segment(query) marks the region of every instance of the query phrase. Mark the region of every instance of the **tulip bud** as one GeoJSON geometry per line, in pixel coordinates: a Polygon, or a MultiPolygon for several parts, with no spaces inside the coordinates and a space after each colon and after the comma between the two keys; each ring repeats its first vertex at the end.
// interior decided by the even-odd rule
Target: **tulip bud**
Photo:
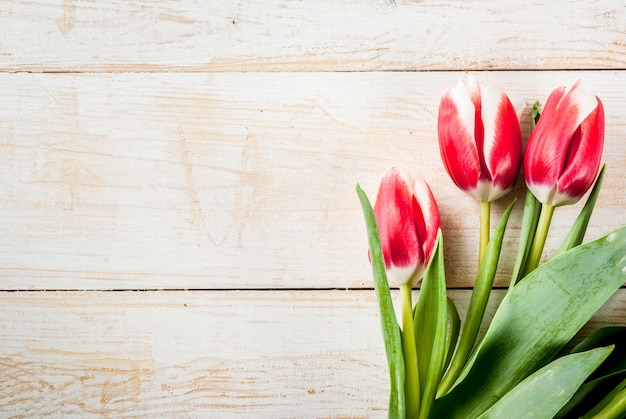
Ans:
{"type": "Polygon", "coordinates": [[[499,198],[511,190],[514,185],[520,168],[522,155],[522,144],[519,120],[524,103],[520,101],[515,108],[504,92],[489,86],[480,86],[473,77],[468,77],[466,83],[460,80],[458,86],[447,89],[440,102],[438,118],[438,134],[441,157],[447,172],[458,187],[478,200],[490,202],[499,198]]]}
{"type": "Polygon", "coordinates": [[[415,178],[407,170],[394,167],[383,176],[378,192],[374,208],[374,212],[378,225],[382,250],[389,283],[396,286],[409,283],[413,286],[423,277],[436,241],[437,234],[440,227],[440,218],[437,204],[426,182],[421,178],[415,178]]]}
{"type": "Polygon", "coordinates": [[[569,90],[564,86],[557,88],[550,94],[539,120],[528,141],[524,163],[525,180],[528,187],[538,200],[556,207],[575,203],[583,196],[593,183],[599,170],[604,142],[604,112],[602,103],[598,97],[578,81],[569,90]]]}

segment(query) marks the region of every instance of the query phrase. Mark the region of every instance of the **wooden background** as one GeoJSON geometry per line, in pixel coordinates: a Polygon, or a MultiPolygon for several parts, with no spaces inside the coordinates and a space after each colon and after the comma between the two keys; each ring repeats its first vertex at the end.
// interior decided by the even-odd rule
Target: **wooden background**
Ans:
{"type": "MultiPolygon", "coordinates": [[[[441,207],[449,285],[461,312],[467,304],[477,257],[478,204],[454,188],[441,165],[436,138],[436,114],[441,93],[469,71],[480,83],[493,84],[526,101],[525,119],[534,100],[544,101],[553,88],[581,78],[595,90],[605,104],[607,178],[586,239],[595,239],[626,223],[626,3],[612,0],[572,1],[294,1],[0,1],[0,417],[386,417],[387,371],[366,250],[366,233],[354,187],[358,181],[373,199],[380,174],[396,163],[426,177],[441,207]]],[[[582,333],[606,324],[626,324],[626,290],[619,290],[582,333]]],[[[498,287],[506,287],[513,261],[522,208],[520,203],[512,215],[497,281],[498,287]]],[[[557,210],[545,254],[554,252],[581,204],[557,210]]],[[[494,205],[495,219],[515,196],[523,197],[522,181],[515,191],[494,205]]],[[[504,291],[496,290],[488,312],[491,317],[504,291]]]]}

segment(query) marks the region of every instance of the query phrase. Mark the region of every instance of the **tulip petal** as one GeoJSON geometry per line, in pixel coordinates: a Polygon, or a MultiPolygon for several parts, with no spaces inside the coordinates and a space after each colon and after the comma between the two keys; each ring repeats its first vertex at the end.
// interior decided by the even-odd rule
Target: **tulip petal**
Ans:
{"type": "Polygon", "coordinates": [[[480,201],[493,201],[508,192],[514,185],[521,163],[522,148],[519,124],[519,116],[524,106],[524,102],[516,109],[505,94],[497,89],[482,86],[472,77],[468,76],[465,81],[460,81],[457,86],[449,89],[443,96],[440,103],[438,121],[438,128],[440,152],[445,168],[455,184],[462,190],[480,201]]]}
{"type": "Polygon", "coordinates": [[[458,85],[462,88],[467,91],[476,109],[480,109],[481,97],[481,87],[477,80],[473,76],[468,75],[464,83],[463,80],[459,80],[458,85]]]}
{"type": "Polygon", "coordinates": [[[529,140],[527,155],[536,157],[535,168],[540,172],[537,177],[541,183],[555,184],[562,172],[570,140],[582,122],[593,110],[597,105],[596,97],[587,89],[581,88],[577,82],[570,90],[566,91],[564,87],[558,88],[549,98],[539,121],[529,140]],[[542,137],[541,141],[532,141],[538,137],[542,137]]]}
{"type": "MultiPolygon", "coordinates": [[[[464,83],[461,79],[458,86],[463,88],[469,96],[474,108],[474,137],[478,152],[479,160],[483,155],[482,151],[483,131],[483,126],[481,117],[482,101],[482,90],[480,85],[474,77],[468,75],[464,83]]],[[[480,164],[484,163],[481,159],[480,164]]]]}
{"type": "Polygon", "coordinates": [[[466,90],[462,87],[457,86],[448,90],[442,97],[439,108],[438,121],[438,132],[441,158],[447,171],[455,184],[461,189],[465,191],[476,188],[480,174],[480,160],[475,138],[475,108],[471,98],[466,90]]]}
{"type": "Polygon", "coordinates": [[[577,202],[591,186],[595,179],[600,166],[604,140],[604,111],[601,101],[597,98],[597,108],[582,123],[571,142],[566,157],[564,170],[557,184],[557,194],[553,205],[562,205],[577,202]]]}
{"type": "Polygon", "coordinates": [[[483,152],[485,163],[485,167],[488,172],[488,176],[484,176],[485,180],[489,180],[492,187],[490,191],[485,191],[486,196],[481,197],[485,200],[492,201],[499,198],[510,190],[514,186],[521,163],[522,149],[521,131],[516,110],[504,92],[488,86],[482,89],[482,112],[481,116],[484,128],[483,152]]]}
{"type": "Polygon", "coordinates": [[[554,142],[559,142],[554,139],[547,139],[548,132],[558,118],[557,107],[565,93],[565,87],[561,86],[553,91],[548,98],[538,123],[529,138],[526,150],[524,162],[524,172],[526,183],[538,200],[545,203],[553,193],[558,176],[560,173],[560,164],[556,155],[554,142]]]}
{"type": "Polygon", "coordinates": [[[415,178],[405,169],[394,167],[385,174],[381,181],[374,209],[378,225],[388,279],[391,284],[400,285],[408,283],[414,285],[422,278],[435,244],[437,231],[440,227],[440,219],[438,209],[433,196],[426,182],[421,178],[415,178]]]}
{"type": "Polygon", "coordinates": [[[398,168],[393,168],[384,175],[381,182],[374,209],[379,228],[384,258],[390,281],[396,285],[406,283],[412,279],[416,267],[423,259],[423,253],[414,228],[413,197],[412,185],[414,180],[410,173],[398,168]]]}
{"type": "MultiPolygon", "coordinates": [[[[383,178],[375,207],[380,224],[381,234],[386,240],[382,249],[386,248],[391,251],[387,253],[390,259],[387,263],[401,266],[405,266],[411,264],[411,258],[406,245],[413,244],[408,242],[416,242],[417,237],[409,237],[402,234],[409,227],[413,227],[405,225],[413,220],[412,202],[413,198],[411,188],[408,182],[412,183],[412,179],[407,179],[399,174],[398,170],[394,168],[383,178]]],[[[412,248],[416,246],[408,246],[412,248]]]]}
{"type": "MultiPolygon", "coordinates": [[[[416,220],[416,230],[418,233],[419,240],[422,244],[423,254],[425,258],[432,254],[437,238],[438,231],[441,224],[439,211],[434,197],[425,180],[417,176],[414,184],[414,192],[415,196],[414,203],[414,218],[416,220]]],[[[430,261],[423,259],[424,270],[430,261]]]]}
{"type": "Polygon", "coordinates": [[[556,88],[549,97],[537,126],[529,138],[524,165],[526,183],[536,197],[543,203],[549,202],[554,205],[563,205],[576,202],[592,184],[599,168],[603,144],[604,117],[601,103],[591,91],[578,82],[568,90],[563,87],[556,88]]]}
{"type": "Polygon", "coordinates": [[[398,287],[399,286],[410,282],[412,286],[416,284],[414,280],[417,276],[416,270],[414,266],[399,267],[399,266],[392,265],[386,268],[387,276],[388,281],[390,286],[398,287]]]}

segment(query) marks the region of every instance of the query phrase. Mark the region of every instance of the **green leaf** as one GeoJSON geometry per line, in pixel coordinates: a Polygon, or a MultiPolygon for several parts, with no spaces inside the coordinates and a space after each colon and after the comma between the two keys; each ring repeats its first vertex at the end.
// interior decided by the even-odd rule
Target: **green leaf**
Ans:
{"type": "Polygon", "coordinates": [[[604,346],[615,345],[615,350],[580,388],[562,409],[558,413],[554,418],[579,418],[581,414],[589,410],[594,406],[620,382],[626,375],[626,327],[620,326],[611,326],[598,329],[572,349],[571,353],[581,352],[604,346]]]}
{"type": "Polygon", "coordinates": [[[611,355],[594,374],[590,379],[593,379],[626,370],[626,327],[622,326],[611,326],[598,329],[571,350],[572,353],[586,351],[595,348],[603,346],[615,345],[616,349],[611,355]]]}
{"type": "Polygon", "coordinates": [[[420,382],[422,392],[419,417],[427,418],[430,412],[442,374],[446,348],[445,344],[447,331],[447,301],[444,262],[443,240],[441,230],[439,230],[435,247],[428,267],[421,285],[417,304],[415,310],[415,336],[420,382]]]}
{"type": "Polygon", "coordinates": [[[535,101],[532,108],[531,113],[531,132],[535,128],[538,121],[540,117],[541,111],[540,113],[539,106],[540,106],[539,101],[535,101]]]}
{"type": "MultiPolygon", "coordinates": [[[[554,417],[554,419],[570,418],[575,419],[581,417],[581,413],[589,410],[595,405],[614,388],[616,384],[626,376],[626,370],[621,370],[584,383],[554,417]],[[598,396],[597,398],[592,396],[598,396]]],[[[612,354],[615,354],[615,349],[612,354]]]]}
{"type": "Polygon", "coordinates": [[[379,233],[374,213],[371,204],[364,191],[357,185],[357,191],[362,207],[366,225],[375,290],[379,304],[382,331],[387,357],[390,376],[390,387],[389,417],[402,418],[406,417],[405,408],[404,384],[405,380],[405,368],[402,350],[401,337],[387,279],[380,241],[379,233]]]}
{"type": "Polygon", "coordinates": [[[605,165],[603,165],[592,190],[583,208],[571,228],[563,242],[555,254],[558,255],[582,243],[590,219],[603,182],[605,171],[605,165]]]}
{"type": "Polygon", "coordinates": [[[620,383],[609,393],[602,400],[596,407],[582,417],[582,419],[621,419],[626,417],[626,379],[625,379],[620,383]]]}
{"type": "Polygon", "coordinates": [[[507,417],[535,419],[552,418],[569,399],[588,376],[606,359],[613,349],[613,346],[595,349],[585,352],[568,355],[554,361],[539,370],[524,380],[507,393],[490,408],[478,418],[480,419],[497,419],[507,417]]]}
{"type": "Polygon", "coordinates": [[[541,204],[531,192],[527,190],[522,222],[520,230],[519,245],[510,286],[511,289],[516,283],[520,281],[525,270],[527,261],[536,231],[541,210],[541,204]]]}
{"type": "Polygon", "coordinates": [[[488,244],[480,264],[475,282],[457,350],[452,360],[451,364],[442,381],[437,396],[442,396],[452,388],[464,367],[474,346],[489,298],[499,259],[503,238],[509,216],[514,205],[515,201],[509,206],[501,218],[488,244]]]}
{"type": "MultiPolygon", "coordinates": [[[[537,227],[541,209],[541,204],[532,193],[529,189],[526,193],[522,224],[520,230],[519,247],[509,288],[512,289],[522,278],[524,274],[537,227]]],[[[539,101],[535,101],[531,111],[531,133],[535,128],[536,124],[540,118],[539,101]]]]}
{"type": "Polygon", "coordinates": [[[582,341],[572,349],[571,353],[586,351],[601,346],[607,342],[614,342],[618,339],[626,338],[626,326],[607,326],[593,331],[587,338],[582,341]]]}
{"type": "Polygon", "coordinates": [[[608,235],[595,241],[578,246],[549,261],[533,271],[521,282],[509,291],[501,303],[483,340],[475,352],[473,365],[463,381],[444,397],[438,400],[435,406],[436,417],[457,418],[477,417],[527,376],[550,361],[577,332],[626,280],[626,227],[622,227],[608,235]]]}
{"type": "Polygon", "coordinates": [[[449,330],[447,335],[446,344],[446,358],[444,364],[443,370],[445,371],[448,367],[452,358],[458,339],[460,328],[461,323],[459,314],[453,301],[449,297],[447,298],[448,312],[448,316],[449,330]]]}

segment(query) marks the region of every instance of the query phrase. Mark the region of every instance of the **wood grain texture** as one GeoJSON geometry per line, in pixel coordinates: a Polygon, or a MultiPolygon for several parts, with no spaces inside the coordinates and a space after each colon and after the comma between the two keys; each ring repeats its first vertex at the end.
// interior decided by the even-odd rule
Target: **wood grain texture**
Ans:
{"type": "Polygon", "coordinates": [[[150,2],[128,1],[84,2],[74,0],[30,1],[3,0],[0,15],[0,70],[11,71],[274,71],[461,70],[494,69],[622,69],[626,67],[626,9],[623,2],[611,0],[545,1],[421,1],[376,0],[322,1],[275,0],[265,1],[168,1],[150,2]]]}
{"type": "MultiPolygon", "coordinates": [[[[102,292],[0,292],[0,370],[0,409],[2,417],[158,417],[385,417],[388,391],[387,369],[374,291],[344,291],[102,292]]],[[[603,325],[624,324],[626,290],[621,290],[596,315],[580,336],[603,325]]],[[[450,293],[462,313],[467,309],[469,291],[456,290],[450,293]]],[[[492,317],[504,291],[497,291],[489,306],[486,319],[492,317]]]]}
{"type": "MultiPolygon", "coordinates": [[[[606,180],[586,239],[595,239],[626,223],[624,193],[626,181],[626,3],[612,0],[540,1],[321,0],[145,1],[3,0],[0,9],[0,417],[188,418],[387,417],[388,378],[376,302],[372,287],[364,224],[354,188],[358,181],[373,200],[379,174],[398,163],[427,178],[440,205],[445,238],[448,287],[471,287],[476,267],[479,205],[455,188],[441,165],[436,137],[436,115],[440,94],[470,70],[481,83],[495,84],[528,104],[545,99],[554,87],[583,78],[603,100],[606,112],[606,180]]],[[[602,326],[626,324],[626,289],[621,289],[594,317],[577,339],[602,326]]],[[[522,211],[521,201],[511,216],[496,286],[506,286],[512,266],[522,211]]],[[[553,254],[581,204],[557,209],[545,253],[553,254]]],[[[495,204],[492,225],[513,198],[523,199],[521,180],[513,193],[495,204]]],[[[462,314],[466,312],[470,291],[453,289],[449,292],[462,314]]],[[[505,291],[496,289],[487,311],[486,327],[505,291]]]]}
{"type": "MultiPolygon", "coordinates": [[[[354,186],[359,181],[374,200],[379,174],[398,163],[427,178],[439,202],[445,237],[449,286],[471,286],[477,258],[478,203],[455,188],[442,167],[436,137],[436,112],[441,93],[463,73],[429,73],[351,73],[87,74],[0,74],[0,213],[4,222],[0,225],[0,281],[3,289],[140,289],[357,288],[371,286],[364,225],[354,186]]],[[[496,84],[531,105],[536,99],[544,100],[553,88],[582,77],[604,101],[606,113],[606,141],[604,157],[609,172],[587,238],[594,239],[624,225],[626,139],[626,72],[596,72],[496,72],[475,74],[481,82],[496,84]]],[[[521,202],[512,216],[497,284],[505,285],[513,263],[522,209],[521,202]]],[[[546,253],[553,253],[582,204],[557,209],[546,253]]],[[[523,200],[521,185],[515,193],[494,204],[494,222],[515,195],[523,200]]]]}

